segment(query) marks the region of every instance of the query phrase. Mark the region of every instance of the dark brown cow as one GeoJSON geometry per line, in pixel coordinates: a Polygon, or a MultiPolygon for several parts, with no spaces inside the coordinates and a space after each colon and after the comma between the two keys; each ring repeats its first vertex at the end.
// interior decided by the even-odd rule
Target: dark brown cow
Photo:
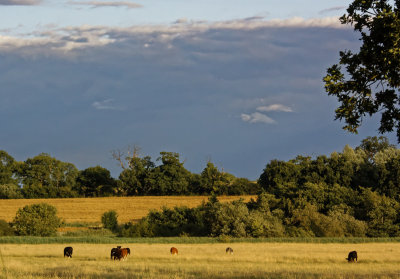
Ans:
{"type": "Polygon", "coordinates": [[[73,248],[71,247],[65,247],[64,250],[64,257],[67,257],[72,258],[73,248]]]}
{"type": "Polygon", "coordinates": [[[111,251],[111,258],[112,260],[118,250],[120,248],[112,248],[111,251]]]}
{"type": "Polygon", "coordinates": [[[111,251],[111,259],[113,259],[116,253],[120,248],[121,250],[121,246],[117,246],[116,248],[112,248],[111,251]]]}
{"type": "Polygon", "coordinates": [[[355,251],[351,251],[350,253],[349,251],[348,258],[345,259],[349,262],[357,262],[358,258],[357,256],[357,252],[355,251]]]}
{"type": "Polygon", "coordinates": [[[227,255],[229,252],[229,254],[233,254],[233,249],[231,247],[227,247],[226,250],[227,255]]]}
{"type": "Polygon", "coordinates": [[[171,247],[170,252],[172,255],[178,255],[178,249],[174,247],[171,247]]]}

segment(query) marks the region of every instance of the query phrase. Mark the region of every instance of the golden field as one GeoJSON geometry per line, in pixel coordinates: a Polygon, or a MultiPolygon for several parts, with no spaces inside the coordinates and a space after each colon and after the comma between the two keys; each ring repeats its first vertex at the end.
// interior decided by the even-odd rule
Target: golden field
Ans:
{"type": "MultiPolygon", "coordinates": [[[[104,212],[111,210],[115,210],[118,214],[118,220],[121,224],[130,221],[135,221],[147,215],[150,209],[154,209],[158,210],[163,206],[171,207],[178,206],[182,206],[195,207],[208,200],[207,196],[146,196],[144,197],[116,197],[94,198],[74,198],[52,199],[14,199],[8,200],[0,199],[0,218],[9,222],[13,220],[18,209],[30,204],[41,203],[47,203],[56,207],[58,211],[58,215],[68,223],[99,223],[104,212]]],[[[218,198],[222,202],[228,202],[242,198],[247,201],[256,196],[222,196],[218,198]]]]}
{"type": "Polygon", "coordinates": [[[400,278],[400,243],[337,244],[268,243],[233,243],[231,244],[127,244],[123,247],[130,247],[132,252],[126,261],[116,261],[110,260],[110,249],[118,244],[73,244],[74,251],[72,259],[63,258],[63,249],[66,245],[57,244],[29,245],[5,244],[0,246],[0,272],[3,278],[14,279],[25,278],[114,278],[118,279],[127,278],[230,278],[358,278],[400,278]],[[357,250],[359,258],[358,263],[347,263],[345,258],[350,250],[357,250]],[[173,256],[168,253],[171,246],[179,248],[179,256],[173,256]],[[225,249],[228,245],[234,249],[234,255],[225,255],[225,249]]]}

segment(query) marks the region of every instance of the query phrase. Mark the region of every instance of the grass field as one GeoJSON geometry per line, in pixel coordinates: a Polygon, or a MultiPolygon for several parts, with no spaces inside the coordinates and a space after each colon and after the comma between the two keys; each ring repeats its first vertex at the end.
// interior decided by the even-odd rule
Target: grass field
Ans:
{"type": "MultiPolygon", "coordinates": [[[[0,199],[0,218],[9,222],[13,220],[18,209],[30,204],[40,203],[44,202],[52,205],[56,207],[58,211],[58,216],[64,219],[66,223],[74,223],[87,224],[100,223],[101,217],[103,213],[109,210],[115,210],[118,214],[118,220],[121,224],[130,221],[135,221],[147,215],[150,209],[159,209],[163,206],[171,207],[178,206],[182,206],[195,207],[208,200],[208,197],[202,196],[147,196],[145,197],[118,197],[96,198],[76,198],[54,199],[18,199],[8,200],[0,199]]],[[[218,198],[222,202],[227,202],[239,199],[239,196],[222,196],[218,198]]],[[[253,196],[240,196],[248,202],[253,196]]]]}
{"type": "Polygon", "coordinates": [[[1,278],[89,278],[114,278],[118,279],[129,278],[258,278],[400,278],[400,243],[337,244],[293,243],[233,243],[228,245],[234,250],[234,255],[225,255],[225,249],[228,244],[123,244],[124,247],[131,247],[132,253],[126,261],[110,261],[110,249],[118,244],[113,244],[73,244],[74,252],[72,259],[63,258],[63,249],[65,245],[57,244],[50,244],[46,245],[4,244],[0,247],[1,256],[0,267],[1,278]],[[347,263],[345,258],[350,250],[357,250],[359,258],[358,263],[347,263]],[[171,256],[168,249],[172,246],[179,248],[179,256],[171,256]]]}

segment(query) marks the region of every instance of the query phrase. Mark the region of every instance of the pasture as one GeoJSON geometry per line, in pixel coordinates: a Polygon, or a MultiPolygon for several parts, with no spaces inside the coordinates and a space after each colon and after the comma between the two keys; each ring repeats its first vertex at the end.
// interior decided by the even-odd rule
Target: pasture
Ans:
{"type": "MultiPolygon", "coordinates": [[[[208,200],[208,196],[145,196],[143,197],[116,197],[94,198],[73,198],[51,199],[0,199],[0,219],[4,219],[8,222],[12,221],[18,209],[30,204],[43,203],[47,203],[56,207],[58,212],[58,216],[65,220],[66,223],[93,224],[100,224],[101,217],[104,212],[111,210],[115,210],[118,214],[118,220],[121,224],[130,221],[136,221],[148,214],[149,210],[153,209],[158,210],[164,206],[169,207],[180,206],[195,207],[208,200]]],[[[242,198],[247,201],[256,196],[222,196],[217,198],[222,202],[229,202],[242,198]]]]}
{"type": "Polygon", "coordinates": [[[390,278],[400,278],[400,243],[363,243],[355,244],[332,243],[328,244],[308,243],[275,243],[186,244],[142,244],[134,243],[121,245],[131,249],[131,254],[126,261],[110,261],[110,249],[120,244],[72,244],[74,251],[72,258],[63,258],[63,250],[66,245],[60,244],[42,244],[38,245],[18,244],[3,244],[0,248],[0,270],[3,278],[93,278],[97,279],[104,278],[215,278],[390,278]],[[357,250],[359,259],[357,263],[347,263],[346,259],[348,251],[357,250]],[[169,249],[173,246],[179,248],[179,255],[172,256],[169,249]],[[228,245],[235,251],[232,255],[226,254],[225,250],[228,245]]]}

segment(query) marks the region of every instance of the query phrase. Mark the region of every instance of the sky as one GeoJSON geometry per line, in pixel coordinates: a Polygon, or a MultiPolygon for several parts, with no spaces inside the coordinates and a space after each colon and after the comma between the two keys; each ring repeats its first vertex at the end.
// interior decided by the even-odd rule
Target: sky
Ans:
{"type": "MultiPolygon", "coordinates": [[[[338,104],[334,98],[327,96],[322,79],[328,67],[338,62],[339,50],[358,50],[360,37],[350,27],[341,25],[337,17],[343,15],[350,1],[338,0],[277,1],[273,0],[204,0],[200,1],[184,0],[155,1],[0,0],[0,124],[0,149],[6,151],[17,160],[23,161],[44,152],[62,161],[73,163],[80,170],[98,165],[108,168],[116,179],[121,171],[111,154],[113,150],[125,151],[136,144],[142,156],[150,155],[155,162],[161,151],[177,152],[188,170],[199,174],[210,160],[219,168],[236,176],[256,180],[272,159],[289,160],[299,155],[308,156],[329,155],[335,151],[341,152],[346,143],[355,148],[366,136],[377,136],[378,118],[366,119],[357,136],[341,130],[344,123],[334,120],[334,111],[338,104]]],[[[387,134],[390,141],[396,143],[395,135],[387,134]]]]}

